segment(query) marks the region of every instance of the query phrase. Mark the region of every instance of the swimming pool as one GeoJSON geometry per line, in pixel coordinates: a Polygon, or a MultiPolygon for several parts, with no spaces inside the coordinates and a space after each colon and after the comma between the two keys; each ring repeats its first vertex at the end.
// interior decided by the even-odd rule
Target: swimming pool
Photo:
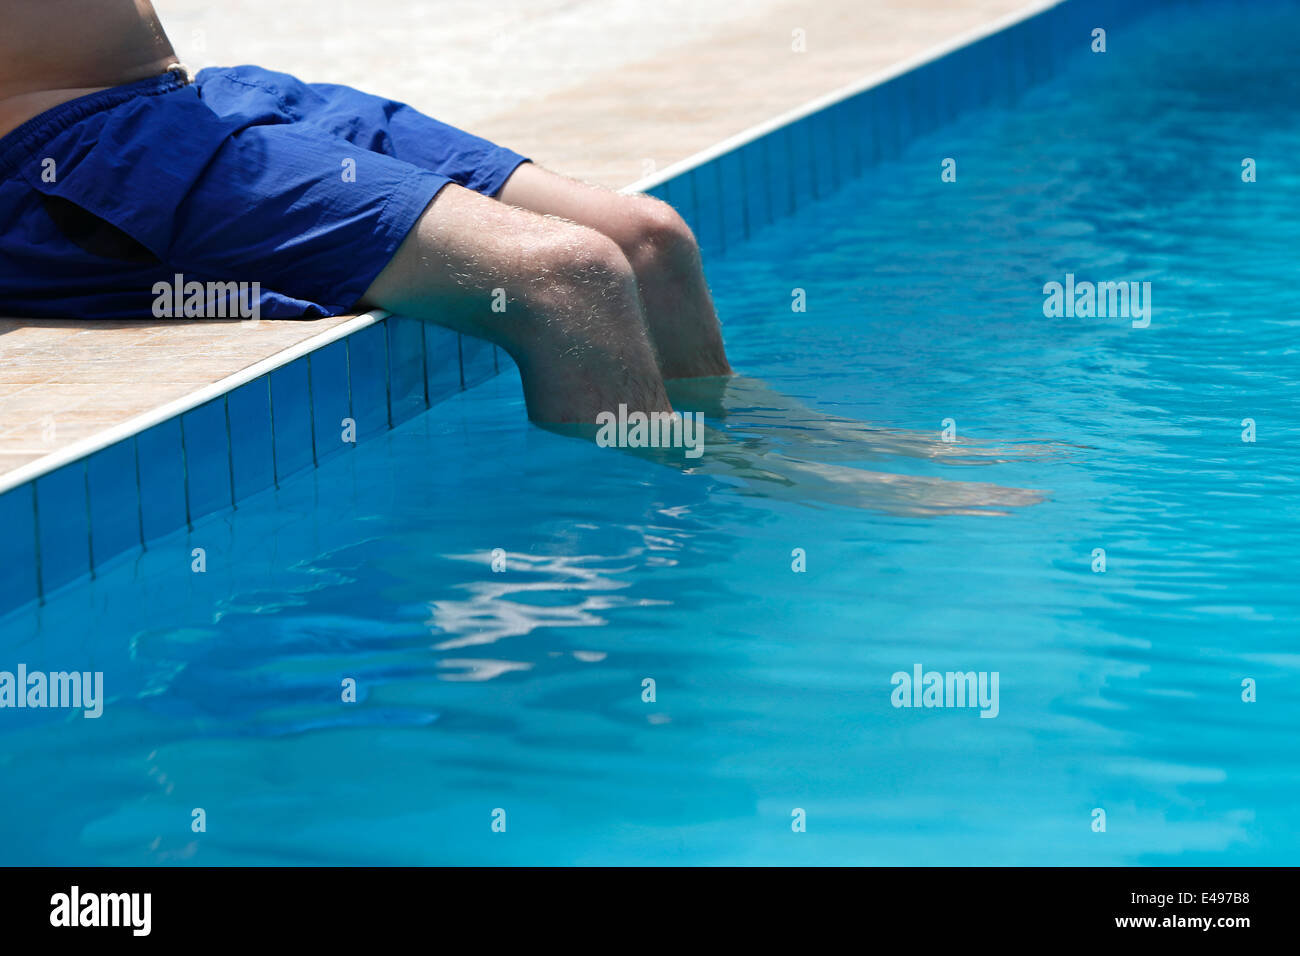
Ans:
{"type": "Polygon", "coordinates": [[[1296,8],[1264,4],[1248,19],[1212,4],[1111,30],[1106,54],[1078,53],[1064,75],[1011,104],[972,111],[708,263],[734,365],[756,379],[728,418],[710,420],[717,452],[768,465],[781,481],[703,467],[690,473],[529,428],[515,374],[496,377],[364,444],[102,569],[96,578],[0,620],[0,667],[104,672],[104,717],[9,709],[0,725],[0,861],[18,863],[166,864],[287,863],[1293,863],[1297,847],[1297,553],[1300,416],[1295,400],[1300,297],[1287,269],[1297,238],[1296,8]],[[893,675],[916,667],[1000,675],[996,718],[966,709],[893,707],[893,675]],[[1047,316],[1044,285],[1077,282],[1150,282],[1150,316],[1047,316]],[[850,470],[1041,491],[1041,496],[853,481],[850,470]],[[989,502],[998,515],[931,514],[926,504],[989,502]],[[955,465],[947,452],[998,452],[955,465]],[[1257,181],[1243,182],[1243,158],[1256,161],[1257,181]],[[791,471],[787,459],[826,467],[791,471]]]}

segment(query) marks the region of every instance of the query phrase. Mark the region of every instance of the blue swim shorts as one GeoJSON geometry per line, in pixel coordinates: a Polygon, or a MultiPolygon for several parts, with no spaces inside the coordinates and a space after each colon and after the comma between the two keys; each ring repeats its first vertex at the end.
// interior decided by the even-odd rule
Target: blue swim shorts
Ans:
{"type": "Polygon", "coordinates": [[[260,315],[269,318],[317,317],[351,312],[439,190],[450,181],[489,196],[495,195],[525,157],[423,115],[411,107],[342,86],[310,83],[253,66],[205,69],[190,83],[172,73],[80,97],[39,115],[0,139],[0,316],[130,320],[155,315],[155,285],[182,275],[186,283],[260,283],[260,315]]]}

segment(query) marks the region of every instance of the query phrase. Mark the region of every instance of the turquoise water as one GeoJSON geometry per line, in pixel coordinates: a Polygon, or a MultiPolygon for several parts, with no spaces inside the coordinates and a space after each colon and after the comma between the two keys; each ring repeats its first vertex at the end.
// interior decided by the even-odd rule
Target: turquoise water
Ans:
{"type": "Polygon", "coordinates": [[[734,364],[773,391],[714,425],[714,458],[814,462],[785,483],[746,480],[707,466],[688,474],[527,426],[517,377],[511,372],[248,502],[0,625],[0,667],[104,670],[108,697],[103,718],[10,709],[0,716],[0,861],[7,863],[552,863],[1285,864],[1297,859],[1300,561],[1297,221],[1300,14],[1263,7],[1252,22],[1210,12],[1139,22],[1010,109],[987,109],[915,144],[901,157],[708,265],[734,364]],[[999,712],[892,707],[891,674],[923,668],[999,673],[999,712]],[[1044,282],[1150,281],[1152,321],[1044,316],[1044,282]],[[821,466],[1041,491],[1042,501],[997,490],[855,483],[821,466]],[[932,514],[925,504],[1000,502],[997,515],[932,514]],[[207,549],[207,574],[189,573],[193,547],[207,549]],[[957,183],[940,182],[941,158],[957,159],[957,183]],[[1242,158],[1257,160],[1258,182],[1241,182],[1242,158]],[[357,680],[358,702],[339,700],[344,678],[357,680]],[[959,444],[940,442],[943,419],[954,420],[959,444]],[[807,312],[790,311],[793,288],[806,290],[807,312]],[[791,832],[793,809],[806,811],[806,833],[791,832]],[[206,811],[207,832],[191,831],[193,809],[206,811]],[[792,572],[792,550],[806,552],[806,572],[792,572]],[[895,431],[855,431],[844,419],[895,431]]]}

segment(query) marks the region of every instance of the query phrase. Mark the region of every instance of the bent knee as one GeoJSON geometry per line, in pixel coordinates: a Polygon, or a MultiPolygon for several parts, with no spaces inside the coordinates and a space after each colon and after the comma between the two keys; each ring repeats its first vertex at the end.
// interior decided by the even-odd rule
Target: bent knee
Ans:
{"type": "Polygon", "coordinates": [[[653,261],[669,260],[674,262],[698,259],[698,246],[694,235],[688,225],[671,205],[649,196],[628,197],[623,227],[620,231],[620,244],[631,261],[637,266],[653,261]]]}
{"type": "Polygon", "coordinates": [[[529,251],[532,269],[539,281],[533,284],[544,293],[548,289],[567,293],[589,291],[594,294],[606,295],[612,291],[625,290],[635,291],[635,277],[632,267],[620,246],[611,238],[595,230],[569,223],[556,221],[529,251]]]}

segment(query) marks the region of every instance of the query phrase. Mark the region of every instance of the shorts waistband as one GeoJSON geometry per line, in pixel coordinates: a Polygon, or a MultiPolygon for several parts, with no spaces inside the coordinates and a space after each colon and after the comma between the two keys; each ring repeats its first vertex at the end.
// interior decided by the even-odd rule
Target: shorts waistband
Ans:
{"type": "Polygon", "coordinates": [[[185,87],[191,81],[182,67],[156,76],[101,90],[72,99],[43,112],[28,120],[0,139],[0,168],[11,168],[41,144],[88,117],[120,105],[137,97],[165,94],[185,87]]]}

